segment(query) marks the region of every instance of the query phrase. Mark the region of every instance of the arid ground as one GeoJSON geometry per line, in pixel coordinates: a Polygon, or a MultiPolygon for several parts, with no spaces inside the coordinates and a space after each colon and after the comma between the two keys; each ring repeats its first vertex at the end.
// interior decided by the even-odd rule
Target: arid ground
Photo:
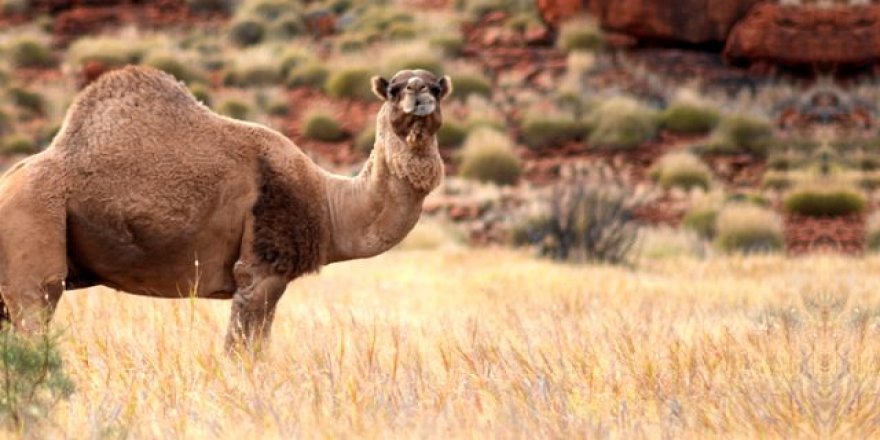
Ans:
{"type": "Polygon", "coordinates": [[[375,259],[332,266],[291,286],[280,305],[270,352],[260,361],[228,359],[221,348],[229,304],[217,300],[166,301],[119,295],[101,288],[71,293],[62,300],[56,323],[63,331],[62,354],[77,390],[70,400],[59,405],[44,432],[61,438],[295,438],[299,437],[438,438],[638,438],[773,437],[808,438],[825,434],[843,438],[873,437],[880,428],[878,314],[880,260],[833,257],[672,258],[646,261],[634,268],[553,264],[511,250],[446,248],[433,250],[399,250],[375,259]]]}

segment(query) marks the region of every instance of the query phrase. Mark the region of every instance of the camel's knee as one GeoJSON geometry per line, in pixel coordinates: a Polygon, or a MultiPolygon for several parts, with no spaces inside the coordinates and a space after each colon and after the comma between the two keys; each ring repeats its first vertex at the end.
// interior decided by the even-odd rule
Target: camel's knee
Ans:
{"type": "Polygon", "coordinates": [[[281,278],[272,277],[255,282],[250,283],[235,293],[226,341],[226,348],[229,352],[243,348],[257,350],[268,339],[274,318],[275,308],[287,283],[281,278]]]}
{"type": "Polygon", "coordinates": [[[44,282],[34,286],[26,287],[13,285],[4,287],[1,292],[5,314],[15,330],[30,334],[37,333],[45,331],[64,290],[64,278],[61,274],[47,278],[44,282]]]}

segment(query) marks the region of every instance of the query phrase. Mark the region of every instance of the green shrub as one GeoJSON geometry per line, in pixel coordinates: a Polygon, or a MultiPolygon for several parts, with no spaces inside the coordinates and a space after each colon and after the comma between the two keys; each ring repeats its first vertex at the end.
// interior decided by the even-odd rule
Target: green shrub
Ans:
{"type": "Polygon", "coordinates": [[[301,12],[298,2],[286,0],[247,0],[241,7],[240,13],[246,15],[251,15],[265,20],[272,21],[289,14],[297,14],[301,12]]]}
{"type": "Polygon", "coordinates": [[[14,41],[10,49],[11,58],[14,64],[19,67],[30,68],[46,68],[55,66],[55,60],[50,49],[39,40],[27,37],[23,37],[14,41]]]}
{"type": "Polygon", "coordinates": [[[45,110],[45,100],[43,96],[37,92],[32,91],[19,87],[13,87],[8,90],[10,100],[19,108],[33,115],[42,115],[45,110]]]}
{"type": "Polygon", "coordinates": [[[304,135],[312,139],[327,142],[337,142],[345,139],[347,135],[342,129],[339,123],[334,117],[322,112],[310,112],[305,117],[303,123],[303,131],[304,135]]]}
{"type": "Polygon", "coordinates": [[[0,0],[0,10],[3,14],[8,15],[19,15],[26,14],[34,5],[34,0],[0,0]]]}
{"type": "Polygon", "coordinates": [[[279,99],[271,102],[266,106],[266,110],[270,115],[275,116],[284,116],[289,114],[290,110],[290,104],[284,99],[279,99]]]}
{"type": "Polygon", "coordinates": [[[872,171],[870,172],[866,172],[858,178],[858,185],[863,189],[867,191],[874,191],[880,188],[880,172],[876,171],[872,171]]]}
{"type": "Polygon", "coordinates": [[[250,46],[258,44],[264,40],[267,31],[265,23],[261,20],[256,18],[242,18],[233,22],[230,29],[230,37],[233,42],[240,46],[250,46]]]}
{"type": "Polygon", "coordinates": [[[583,18],[568,21],[563,24],[559,32],[558,43],[561,48],[567,52],[578,50],[583,50],[592,51],[600,49],[603,44],[603,37],[602,32],[597,22],[591,19],[583,18]]]}
{"type": "Polygon", "coordinates": [[[374,125],[368,124],[358,135],[355,139],[354,144],[355,149],[364,153],[369,154],[373,147],[375,143],[376,133],[374,125]]]}
{"type": "Polygon", "coordinates": [[[235,0],[186,0],[185,3],[193,12],[200,13],[215,13],[230,14],[234,11],[235,5],[235,0]]]}
{"type": "Polygon", "coordinates": [[[212,101],[211,98],[211,91],[208,87],[203,84],[198,83],[193,85],[189,86],[190,91],[196,99],[201,102],[207,106],[210,106],[212,101]]]}
{"type": "Polygon", "coordinates": [[[467,128],[461,124],[453,121],[444,121],[437,133],[438,146],[445,148],[451,148],[460,146],[464,141],[467,136],[468,132],[467,128]]]}
{"type": "Polygon", "coordinates": [[[11,132],[13,128],[13,124],[12,117],[4,110],[0,108],[0,136],[5,135],[11,132]]]}
{"type": "Polygon", "coordinates": [[[797,166],[802,161],[795,153],[786,153],[782,154],[774,154],[767,158],[767,167],[772,170],[783,171],[787,171],[797,166]]]}
{"type": "Polygon", "coordinates": [[[240,67],[233,67],[226,71],[223,77],[223,81],[224,85],[236,87],[254,87],[269,86],[277,84],[280,79],[280,72],[277,66],[267,65],[254,64],[250,65],[244,65],[240,67]]]}
{"type": "Polygon", "coordinates": [[[415,38],[418,34],[419,29],[414,23],[397,22],[390,25],[387,31],[387,36],[393,40],[407,40],[415,38]]]}
{"type": "Polygon", "coordinates": [[[793,183],[791,179],[786,172],[774,171],[768,171],[763,175],[761,186],[765,189],[769,189],[777,191],[783,191],[789,189],[793,183]]]}
{"type": "Polygon", "coordinates": [[[464,41],[461,35],[457,33],[446,33],[448,34],[437,35],[429,38],[429,45],[433,48],[442,51],[447,56],[458,56],[464,46],[464,41]]]}
{"type": "Polygon", "coordinates": [[[276,39],[287,40],[300,36],[306,33],[307,29],[305,22],[302,19],[300,15],[293,13],[287,13],[273,22],[269,30],[269,34],[276,39]]]}
{"type": "Polygon", "coordinates": [[[105,36],[97,37],[83,37],[75,41],[67,51],[68,58],[72,65],[81,66],[89,62],[95,62],[108,67],[118,67],[128,64],[138,64],[146,53],[145,45],[117,37],[105,36]]]}
{"type": "Polygon", "coordinates": [[[462,153],[462,161],[459,173],[463,177],[484,182],[490,182],[500,185],[514,185],[518,180],[521,173],[521,162],[514,150],[511,141],[503,134],[489,128],[481,128],[469,134],[466,140],[462,153]]]}
{"type": "Polygon", "coordinates": [[[768,120],[740,114],[735,114],[723,118],[713,134],[712,149],[720,153],[735,152],[745,152],[757,156],[764,156],[773,141],[773,128],[768,120]]]}
{"type": "Polygon", "coordinates": [[[0,418],[15,431],[26,431],[26,428],[46,419],[56,404],[70,396],[74,390],[74,384],[64,372],[62,358],[59,352],[57,337],[49,334],[27,338],[18,335],[5,325],[0,331],[0,371],[3,377],[0,386],[0,418]]]}
{"type": "Polygon", "coordinates": [[[336,46],[338,51],[344,53],[352,53],[361,51],[365,48],[367,44],[364,37],[359,34],[344,34],[336,39],[336,46]]]}
{"type": "Polygon", "coordinates": [[[188,83],[193,82],[197,82],[203,79],[201,75],[192,68],[190,63],[185,62],[174,55],[170,53],[160,53],[151,53],[143,62],[145,65],[150,66],[170,74],[180,80],[188,83]]]}
{"type": "Polygon", "coordinates": [[[326,82],[329,75],[329,70],[318,62],[314,61],[296,67],[291,70],[287,78],[286,85],[291,88],[300,87],[321,88],[326,82]]]}
{"type": "Polygon", "coordinates": [[[678,188],[689,190],[696,188],[707,190],[711,184],[712,174],[708,166],[693,154],[681,152],[674,152],[667,155],[660,159],[654,171],[659,184],[665,189],[678,188]]]}
{"type": "Polygon", "coordinates": [[[771,210],[753,205],[733,204],[727,206],[719,213],[716,226],[717,232],[717,243],[721,249],[727,252],[734,252],[749,253],[773,251],[782,248],[784,242],[782,228],[778,218],[771,210]]]}
{"type": "Polygon", "coordinates": [[[286,79],[291,71],[298,67],[305,65],[312,60],[312,56],[308,51],[298,47],[293,48],[289,48],[282,53],[279,58],[280,62],[279,66],[281,73],[286,79]]]}
{"type": "Polygon", "coordinates": [[[369,100],[374,98],[370,87],[371,72],[365,68],[342,68],[331,73],[324,86],[326,93],[332,97],[337,98],[347,98],[365,100],[369,100]]]}
{"type": "Polygon", "coordinates": [[[853,160],[853,165],[857,168],[863,171],[874,171],[880,169],[880,155],[860,152],[854,155],[853,160]]]}
{"type": "Polygon", "coordinates": [[[784,207],[787,212],[797,214],[814,217],[819,216],[842,216],[866,211],[867,205],[866,198],[857,190],[841,186],[829,188],[823,188],[810,186],[797,189],[791,192],[784,201],[784,207]]]}
{"type": "Polygon", "coordinates": [[[33,139],[27,136],[19,134],[11,135],[2,140],[2,154],[7,155],[27,155],[35,153],[38,151],[37,146],[33,139]]]}
{"type": "Polygon", "coordinates": [[[232,99],[228,99],[222,102],[218,108],[218,112],[223,115],[236,119],[243,120],[247,119],[251,111],[250,106],[244,102],[234,98],[232,99]]]}
{"type": "Polygon", "coordinates": [[[716,235],[716,223],[718,216],[718,209],[710,206],[704,206],[691,209],[685,216],[682,221],[682,226],[687,229],[691,230],[701,237],[708,240],[714,239],[716,235]]]}
{"type": "Polygon", "coordinates": [[[453,97],[463,100],[472,95],[482,96],[486,98],[491,98],[492,92],[492,84],[490,80],[481,74],[463,74],[452,77],[453,87],[453,97]]]}
{"type": "Polygon", "coordinates": [[[589,124],[593,127],[588,140],[593,144],[602,147],[608,147],[616,149],[629,149],[634,148],[654,138],[657,132],[658,124],[655,112],[631,98],[617,97],[608,100],[599,105],[589,116],[589,124]]]}
{"type": "Polygon", "coordinates": [[[576,140],[585,137],[587,131],[583,124],[570,118],[563,117],[541,116],[528,116],[523,122],[522,128],[523,140],[529,148],[534,149],[557,146],[566,142],[576,140]]]}
{"type": "Polygon", "coordinates": [[[675,103],[662,112],[661,117],[661,124],[665,129],[674,133],[691,134],[709,133],[718,123],[720,119],[720,115],[717,110],[709,106],[687,103],[675,103]]]}

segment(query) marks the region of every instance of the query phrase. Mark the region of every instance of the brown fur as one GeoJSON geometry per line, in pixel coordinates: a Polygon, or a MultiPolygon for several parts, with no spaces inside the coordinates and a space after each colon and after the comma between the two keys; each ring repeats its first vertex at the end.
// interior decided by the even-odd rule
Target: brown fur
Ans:
{"type": "MultiPolygon", "coordinates": [[[[197,102],[173,77],[150,68],[130,67],[106,74],[83,91],[72,104],[58,135],[48,149],[21,162],[0,179],[0,294],[16,329],[31,331],[42,327],[64,289],[103,284],[130,293],[162,297],[234,298],[227,345],[249,344],[267,335],[276,304],[289,281],[329,263],[379,254],[399,242],[416,223],[424,196],[439,183],[443,173],[434,135],[441,121],[440,110],[419,119],[412,116],[388,117],[399,109],[404,92],[387,100],[377,120],[377,141],[370,161],[356,178],[337,177],[320,169],[287,138],[268,128],[219,116],[197,102]]],[[[419,75],[429,81],[438,103],[452,89],[449,80],[418,71],[403,75],[419,75]]]]}
{"type": "Polygon", "coordinates": [[[317,270],[323,262],[322,244],[326,238],[327,233],[320,217],[320,210],[316,210],[314,204],[297,192],[280,174],[275,171],[267,160],[260,158],[259,163],[259,176],[260,182],[259,195],[252,211],[254,218],[254,251],[261,262],[268,264],[274,273],[292,278],[317,270]]]}

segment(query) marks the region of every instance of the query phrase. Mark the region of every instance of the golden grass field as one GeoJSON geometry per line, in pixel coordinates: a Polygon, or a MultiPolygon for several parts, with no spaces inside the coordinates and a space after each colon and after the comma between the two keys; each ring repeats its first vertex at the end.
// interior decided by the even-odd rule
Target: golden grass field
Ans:
{"type": "Polygon", "coordinates": [[[674,258],[641,262],[634,268],[559,264],[535,259],[527,253],[503,249],[450,249],[425,251],[395,251],[373,259],[335,265],[293,284],[279,305],[270,351],[258,362],[226,358],[222,347],[230,303],[211,300],[158,300],[119,294],[100,288],[65,294],[53,323],[63,333],[61,345],[66,370],[76,384],[76,394],[56,408],[39,435],[58,438],[318,438],[524,438],[841,437],[880,437],[880,344],[878,322],[880,260],[813,257],[807,259],[715,257],[704,260],[674,258]]]}

